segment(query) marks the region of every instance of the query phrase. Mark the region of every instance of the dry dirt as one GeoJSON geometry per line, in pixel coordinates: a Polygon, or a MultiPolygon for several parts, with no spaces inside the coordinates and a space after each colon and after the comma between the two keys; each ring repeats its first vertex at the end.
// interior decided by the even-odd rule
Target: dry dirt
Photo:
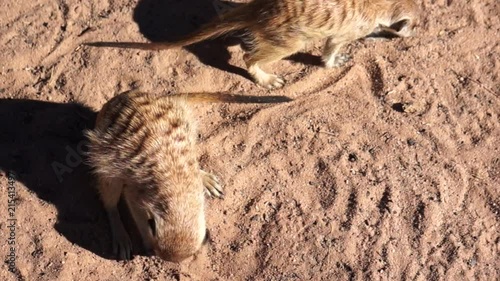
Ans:
{"type": "Polygon", "coordinates": [[[500,280],[500,237],[500,77],[500,1],[491,0],[422,0],[422,22],[414,38],[385,41],[360,41],[346,48],[354,59],[342,68],[329,70],[318,67],[321,41],[299,54],[265,68],[285,76],[287,87],[273,92],[258,88],[246,78],[240,45],[231,38],[206,42],[185,49],[156,52],[79,47],[81,42],[95,40],[170,40],[190,31],[217,14],[212,0],[149,0],[61,1],[36,0],[30,1],[2,1],[0,12],[0,170],[1,257],[0,280],[500,280]],[[221,177],[227,193],[224,200],[209,200],[206,217],[213,240],[197,259],[176,264],[138,255],[130,262],[116,261],[111,254],[110,233],[104,212],[93,187],[93,179],[81,156],[85,148],[82,130],[93,126],[96,111],[114,95],[139,85],[143,90],[161,92],[222,91],[258,95],[280,94],[296,99],[291,103],[272,106],[213,104],[197,104],[194,111],[199,123],[201,165],[221,177]],[[15,273],[8,272],[11,240],[15,243],[15,273]],[[8,209],[8,186],[15,191],[15,211],[8,209]],[[9,211],[17,218],[15,230],[10,231],[9,211]]]}

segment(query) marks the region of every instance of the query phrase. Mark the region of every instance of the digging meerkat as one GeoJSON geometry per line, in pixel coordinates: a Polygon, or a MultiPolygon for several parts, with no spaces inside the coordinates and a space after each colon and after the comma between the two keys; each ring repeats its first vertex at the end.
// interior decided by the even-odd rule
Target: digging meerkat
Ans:
{"type": "Polygon", "coordinates": [[[243,56],[250,75],[258,85],[270,89],[278,88],[284,86],[284,80],[278,76],[267,73],[261,69],[262,65],[280,60],[293,54],[304,48],[307,42],[317,39],[326,39],[322,56],[322,60],[326,68],[341,67],[351,58],[347,55],[340,53],[341,46],[369,35],[399,37],[411,36],[418,21],[419,8],[413,0],[258,0],[254,0],[217,17],[194,32],[174,42],[145,43],[131,42],[90,42],[83,45],[103,47],[130,48],[148,50],[160,50],[187,46],[204,40],[221,36],[235,30],[245,29],[247,33],[248,52],[243,56]]]}
{"type": "Polygon", "coordinates": [[[222,188],[215,176],[199,168],[196,149],[196,124],[190,114],[189,102],[279,103],[292,100],[281,96],[271,96],[265,97],[232,95],[220,93],[199,93],[168,95],[157,95],[134,90],[119,94],[106,103],[98,114],[95,128],[85,132],[90,142],[88,160],[97,175],[97,187],[109,220],[113,241],[113,253],[123,259],[131,259],[131,242],[122,222],[117,205],[122,194],[136,224],[147,251],[169,261],[178,262],[196,253],[202,245],[206,236],[204,191],[215,197],[222,197],[222,188]]]}

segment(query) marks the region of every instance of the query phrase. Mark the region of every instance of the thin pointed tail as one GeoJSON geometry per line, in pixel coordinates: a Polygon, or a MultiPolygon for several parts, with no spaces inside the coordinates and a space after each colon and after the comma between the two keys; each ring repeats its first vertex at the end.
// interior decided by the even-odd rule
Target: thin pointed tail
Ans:
{"type": "Polygon", "coordinates": [[[234,9],[216,18],[210,22],[202,26],[197,30],[190,34],[189,34],[177,41],[171,42],[144,43],[136,42],[89,42],[83,43],[83,45],[97,47],[107,47],[132,49],[151,50],[160,50],[183,47],[209,39],[218,37],[233,31],[239,30],[247,27],[249,20],[249,16],[245,5],[234,9]]]}
{"type": "Polygon", "coordinates": [[[213,93],[205,92],[199,92],[201,93],[196,93],[178,94],[178,96],[184,96],[188,101],[193,102],[208,102],[231,103],[255,103],[259,104],[272,103],[283,103],[292,101],[294,100],[290,98],[285,96],[260,96],[242,95],[238,95],[226,93],[217,92],[213,93]]]}

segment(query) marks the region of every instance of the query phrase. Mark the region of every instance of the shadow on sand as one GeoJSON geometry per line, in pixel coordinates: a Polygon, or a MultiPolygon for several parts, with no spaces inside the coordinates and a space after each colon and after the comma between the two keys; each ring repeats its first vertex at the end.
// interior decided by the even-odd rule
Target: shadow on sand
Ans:
{"type": "MultiPolygon", "coordinates": [[[[0,135],[0,169],[7,173],[14,173],[17,182],[21,182],[41,199],[57,207],[58,217],[54,228],[71,242],[104,258],[115,259],[111,252],[111,240],[109,228],[105,214],[94,185],[95,181],[90,169],[85,163],[86,141],[82,131],[92,128],[95,121],[96,113],[82,105],[76,104],[63,104],[30,100],[12,100],[0,99],[0,119],[3,123],[0,135]]],[[[137,234],[132,224],[131,228],[134,245],[137,245],[137,234]]],[[[122,205],[120,210],[127,212],[126,208],[122,205]]],[[[125,217],[130,214],[125,213],[125,217]]]]}
{"type": "MultiPolygon", "coordinates": [[[[185,0],[181,1],[171,0],[140,0],[134,11],[133,19],[138,25],[141,33],[149,40],[153,42],[165,42],[174,41],[196,30],[203,24],[218,16],[217,13],[221,13],[237,6],[237,4],[218,0],[185,0]]],[[[229,64],[230,54],[227,50],[227,47],[240,44],[242,41],[237,38],[234,34],[225,36],[184,47],[192,53],[203,63],[221,70],[236,74],[244,77],[250,79],[245,69],[229,64]]]]}
{"type": "MultiPolygon", "coordinates": [[[[153,42],[169,42],[174,41],[194,31],[220,14],[225,12],[242,4],[227,1],[217,0],[140,0],[134,11],[133,20],[138,24],[140,32],[149,40],[153,42]]],[[[241,39],[244,30],[229,35],[198,43],[185,48],[195,55],[202,63],[231,73],[236,74],[251,80],[249,75],[246,70],[229,64],[230,54],[227,50],[228,46],[240,45],[244,49],[246,48],[241,39]]],[[[304,53],[299,53],[288,58],[289,60],[300,63],[314,65],[321,65],[321,61],[319,57],[304,53]]]]}

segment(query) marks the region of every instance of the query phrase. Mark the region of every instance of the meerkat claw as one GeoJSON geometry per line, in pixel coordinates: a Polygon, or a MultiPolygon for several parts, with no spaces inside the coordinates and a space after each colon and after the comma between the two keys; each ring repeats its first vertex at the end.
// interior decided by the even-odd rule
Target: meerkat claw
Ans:
{"type": "Polygon", "coordinates": [[[131,255],[132,245],[130,238],[124,228],[120,231],[116,231],[118,232],[113,233],[113,255],[119,257],[119,259],[124,260],[129,260],[131,259],[131,255]]]}
{"type": "Polygon", "coordinates": [[[325,60],[327,59],[323,59],[324,63],[326,68],[333,68],[340,67],[347,63],[350,59],[351,61],[351,56],[350,56],[346,54],[341,54],[337,55],[332,58],[325,60]]]}
{"type": "Polygon", "coordinates": [[[115,241],[113,246],[114,248],[114,252],[115,256],[118,256],[120,260],[130,260],[131,258],[131,246],[129,243],[131,242],[121,241],[115,241]]]}
{"type": "Polygon", "coordinates": [[[218,198],[223,198],[224,194],[223,195],[223,190],[216,176],[210,173],[201,170],[202,172],[202,176],[203,184],[205,188],[205,191],[211,196],[218,198]]]}
{"type": "Polygon", "coordinates": [[[259,84],[261,86],[270,90],[280,88],[284,86],[285,82],[282,78],[276,75],[268,75],[267,77],[259,79],[257,79],[257,84],[259,84]]]}

